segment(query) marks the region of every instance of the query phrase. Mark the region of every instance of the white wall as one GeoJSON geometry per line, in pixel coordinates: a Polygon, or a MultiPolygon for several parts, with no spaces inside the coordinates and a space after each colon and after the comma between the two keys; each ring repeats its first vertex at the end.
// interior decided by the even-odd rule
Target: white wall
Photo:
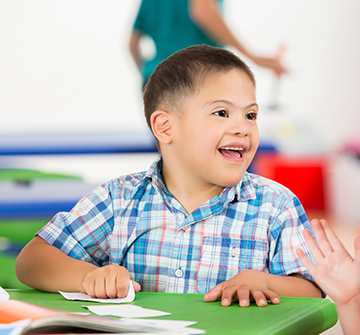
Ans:
{"type": "MultiPolygon", "coordinates": [[[[108,0],[104,1],[86,0],[1,0],[0,8],[0,132],[64,131],[78,129],[83,130],[111,130],[132,126],[144,126],[141,97],[141,79],[130,57],[127,47],[129,34],[140,0],[108,0]]],[[[359,36],[360,28],[360,0],[304,0],[300,1],[286,0],[225,0],[225,15],[234,32],[252,49],[265,54],[273,54],[280,43],[286,44],[287,50],[284,61],[291,73],[281,81],[279,100],[283,111],[271,114],[266,106],[270,103],[271,86],[275,80],[270,72],[251,65],[258,80],[258,97],[261,107],[260,127],[265,134],[269,128],[277,127],[272,120],[284,125],[277,133],[286,137],[302,138],[294,146],[301,144],[305,149],[325,143],[326,148],[338,146],[346,138],[360,133],[360,40],[359,36]],[[292,136],[300,131],[301,137],[292,136]]]]}
{"type": "Polygon", "coordinates": [[[1,114],[7,117],[0,122],[0,131],[51,131],[80,129],[85,131],[95,129],[101,130],[114,129],[143,122],[141,97],[140,77],[129,55],[127,45],[132,23],[136,14],[138,1],[116,0],[97,1],[93,0],[2,0],[0,4],[0,89],[1,95],[0,106],[1,114]]]}
{"type": "MultiPolygon", "coordinates": [[[[250,1],[228,0],[228,19],[235,31],[251,46],[259,52],[273,54],[280,43],[284,43],[287,48],[284,60],[290,72],[281,82],[279,97],[284,113],[277,117],[277,121],[287,119],[296,122],[299,131],[304,130],[302,138],[309,147],[325,143],[327,148],[336,147],[346,138],[360,134],[360,21],[358,17],[360,10],[360,2],[356,0],[336,0],[332,1],[320,0],[304,0],[300,1],[284,0],[254,0],[250,1]],[[311,133],[313,141],[308,138],[311,133]]],[[[258,97],[264,108],[270,100],[272,77],[265,70],[254,68],[259,82],[258,97]]],[[[267,112],[266,121],[274,115],[267,112]]]]}

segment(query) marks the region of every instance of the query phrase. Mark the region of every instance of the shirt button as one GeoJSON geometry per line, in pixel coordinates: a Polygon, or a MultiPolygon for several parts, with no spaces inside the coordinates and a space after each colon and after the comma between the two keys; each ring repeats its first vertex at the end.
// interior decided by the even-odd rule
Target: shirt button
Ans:
{"type": "Polygon", "coordinates": [[[234,257],[239,255],[239,249],[237,248],[232,248],[230,252],[231,256],[234,257]]]}
{"type": "Polygon", "coordinates": [[[175,272],[176,277],[181,277],[183,275],[183,271],[181,269],[177,269],[175,272]]]}

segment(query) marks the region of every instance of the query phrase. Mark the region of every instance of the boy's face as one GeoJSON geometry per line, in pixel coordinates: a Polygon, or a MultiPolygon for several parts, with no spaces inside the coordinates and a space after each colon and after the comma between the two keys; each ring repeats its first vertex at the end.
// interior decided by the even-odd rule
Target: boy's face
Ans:
{"type": "Polygon", "coordinates": [[[175,119],[173,131],[173,149],[176,150],[175,154],[179,159],[178,174],[184,176],[187,182],[206,183],[202,185],[226,187],[232,186],[238,183],[251,162],[259,145],[259,138],[257,120],[258,106],[256,102],[254,85],[247,75],[239,70],[234,69],[226,73],[216,73],[205,80],[197,94],[185,100],[180,117],[175,119]]]}

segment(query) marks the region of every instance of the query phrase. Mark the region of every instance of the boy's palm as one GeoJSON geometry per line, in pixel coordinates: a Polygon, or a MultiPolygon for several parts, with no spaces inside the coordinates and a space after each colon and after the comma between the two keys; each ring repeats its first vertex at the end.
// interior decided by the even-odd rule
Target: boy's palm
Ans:
{"type": "Polygon", "coordinates": [[[344,305],[350,302],[353,297],[358,296],[360,297],[360,263],[353,260],[347,252],[335,251],[334,253],[318,263],[318,265],[313,274],[314,279],[333,300],[337,304],[344,305]],[[345,286],[347,290],[343,290],[345,286]]]}
{"type": "Polygon", "coordinates": [[[304,237],[311,253],[313,256],[316,264],[311,262],[301,249],[297,251],[300,259],[304,264],[320,287],[333,299],[336,304],[341,305],[346,305],[355,297],[360,298],[360,235],[355,240],[355,260],[351,257],[335,234],[328,225],[326,221],[313,220],[312,223],[317,241],[317,245],[309,231],[304,231],[304,237]]]}

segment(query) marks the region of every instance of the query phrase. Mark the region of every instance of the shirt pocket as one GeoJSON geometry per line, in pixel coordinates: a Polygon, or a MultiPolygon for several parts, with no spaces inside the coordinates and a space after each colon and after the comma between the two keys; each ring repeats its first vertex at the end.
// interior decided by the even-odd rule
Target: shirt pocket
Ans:
{"type": "Polygon", "coordinates": [[[197,274],[197,292],[204,295],[210,289],[222,282],[227,280],[233,277],[240,272],[247,269],[255,269],[261,271],[265,271],[267,248],[267,242],[255,240],[222,237],[204,236],[202,253],[197,274]]]}

